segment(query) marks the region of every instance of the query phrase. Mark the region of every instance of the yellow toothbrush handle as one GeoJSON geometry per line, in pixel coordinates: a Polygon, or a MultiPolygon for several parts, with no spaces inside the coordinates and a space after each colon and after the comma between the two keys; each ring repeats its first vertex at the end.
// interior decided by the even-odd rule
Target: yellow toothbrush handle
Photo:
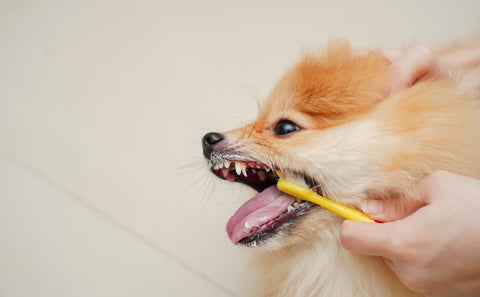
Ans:
{"type": "Polygon", "coordinates": [[[369,216],[362,212],[337,202],[324,197],[316,193],[305,187],[295,183],[282,179],[280,179],[277,184],[277,188],[281,191],[302,200],[308,201],[321,206],[349,220],[364,222],[375,222],[375,220],[369,217],[369,216]]]}

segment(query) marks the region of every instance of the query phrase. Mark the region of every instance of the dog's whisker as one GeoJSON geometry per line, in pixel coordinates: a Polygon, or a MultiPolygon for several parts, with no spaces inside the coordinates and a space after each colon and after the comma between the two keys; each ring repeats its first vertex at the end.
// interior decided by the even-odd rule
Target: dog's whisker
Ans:
{"type": "Polygon", "coordinates": [[[208,180],[212,182],[206,183],[206,186],[201,196],[202,198],[202,207],[206,207],[207,204],[210,200],[212,196],[213,190],[214,192],[215,184],[213,178],[212,179],[210,175],[208,178],[208,180]]]}
{"type": "Polygon", "coordinates": [[[186,187],[186,189],[181,192],[180,197],[182,199],[188,195],[190,191],[197,187],[197,186],[201,181],[205,179],[209,179],[213,181],[209,172],[204,172],[197,178],[193,181],[193,183],[186,187]]]}
{"type": "Polygon", "coordinates": [[[182,174],[187,174],[191,173],[195,171],[203,170],[205,168],[205,164],[203,160],[198,160],[187,163],[183,165],[181,165],[174,170],[175,173],[182,174]]]}

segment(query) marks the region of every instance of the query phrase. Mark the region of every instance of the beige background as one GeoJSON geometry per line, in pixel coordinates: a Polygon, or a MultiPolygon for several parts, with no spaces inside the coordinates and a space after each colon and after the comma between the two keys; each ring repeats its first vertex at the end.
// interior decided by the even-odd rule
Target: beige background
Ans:
{"type": "Polygon", "coordinates": [[[299,57],[302,51],[322,48],[330,39],[343,38],[358,46],[400,47],[413,43],[440,46],[451,40],[464,38],[480,28],[480,1],[317,1],[134,1],[2,0],[0,4],[0,296],[90,296],[253,296],[253,281],[257,275],[250,262],[253,251],[232,246],[224,232],[225,221],[251,192],[239,186],[226,185],[208,174],[201,154],[200,139],[207,131],[223,131],[236,127],[256,117],[257,101],[264,97],[283,71],[299,57]]]}

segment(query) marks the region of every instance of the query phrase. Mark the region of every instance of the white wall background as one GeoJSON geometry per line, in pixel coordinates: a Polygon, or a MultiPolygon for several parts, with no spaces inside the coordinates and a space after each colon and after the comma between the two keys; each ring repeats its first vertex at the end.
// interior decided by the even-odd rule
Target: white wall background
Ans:
{"type": "Polygon", "coordinates": [[[257,101],[264,97],[279,77],[304,51],[322,48],[329,40],[343,38],[357,46],[402,47],[416,42],[437,48],[453,40],[466,38],[480,29],[480,1],[405,0],[401,1],[168,1],[138,0],[122,1],[82,0],[2,0],[0,4],[0,296],[252,296],[255,271],[249,263],[254,251],[232,246],[223,230],[227,219],[250,194],[249,190],[219,182],[207,173],[201,153],[200,140],[205,132],[229,130],[253,119],[257,110],[257,101]]]}

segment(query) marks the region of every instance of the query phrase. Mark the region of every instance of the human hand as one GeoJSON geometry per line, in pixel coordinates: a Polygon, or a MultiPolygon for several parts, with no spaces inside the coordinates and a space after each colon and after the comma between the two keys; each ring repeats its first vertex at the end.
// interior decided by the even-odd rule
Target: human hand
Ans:
{"type": "Polygon", "coordinates": [[[388,94],[395,94],[411,86],[416,82],[423,79],[436,79],[449,76],[452,71],[480,64],[480,46],[479,46],[452,51],[441,55],[437,55],[425,46],[416,45],[410,47],[405,50],[387,50],[381,51],[385,58],[389,61],[394,72],[394,76],[389,88],[388,94]]]}
{"type": "Polygon", "coordinates": [[[385,200],[383,204],[376,200],[367,205],[366,212],[376,219],[386,221],[384,224],[344,221],[340,235],[342,245],[347,249],[357,253],[384,257],[386,263],[407,287],[426,296],[445,297],[449,296],[461,297],[480,296],[480,180],[441,171],[437,171],[424,179],[417,186],[418,203],[399,209],[393,201],[385,200]]]}
{"type": "Polygon", "coordinates": [[[404,50],[387,50],[382,52],[385,57],[390,61],[394,73],[394,77],[390,85],[389,94],[395,94],[409,87],[419,80],[425,78],[435,79],[448,76],[449,75],[450,67],[444,60],[432,52],[425,46],[416,45],[404,50]]]}

